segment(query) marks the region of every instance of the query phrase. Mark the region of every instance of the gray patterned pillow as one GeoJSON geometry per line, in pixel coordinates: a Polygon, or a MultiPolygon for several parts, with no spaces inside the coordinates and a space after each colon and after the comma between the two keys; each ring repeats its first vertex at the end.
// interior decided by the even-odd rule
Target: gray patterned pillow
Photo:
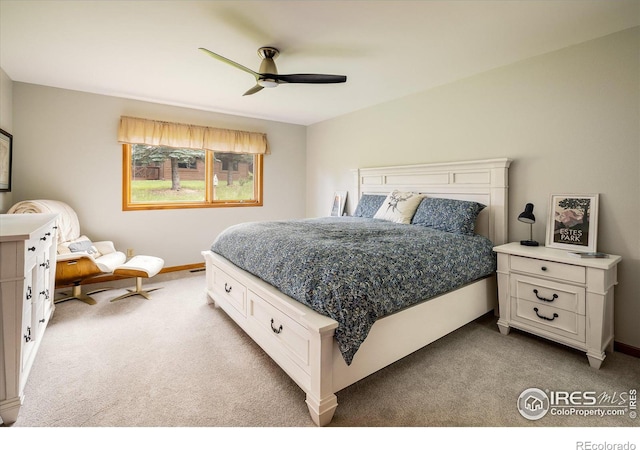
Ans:
{"type": "Polygon", "coordinates": [[[386,195],[382,194],[363,194],[361,197],[354,213],[354,217],[359,217],[372,218],[376,213],[386,198],[386,195]]]}
{"type": "Polygon", "coordinates": [[[412,224],[428,227],[457,234],[474,235],[475,222],[478,215],[486,206],[477,202],[438,198],[431,198],[427,197],[422,200],[412,220],[412,224]]]}

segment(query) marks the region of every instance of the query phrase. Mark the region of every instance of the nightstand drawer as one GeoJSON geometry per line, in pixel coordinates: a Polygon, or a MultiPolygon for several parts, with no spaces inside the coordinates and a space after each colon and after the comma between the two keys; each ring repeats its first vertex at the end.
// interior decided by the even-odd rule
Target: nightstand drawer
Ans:
{"type": "Polygon", "coordinates": [[[542,330],[581,342],[585,342],[585,316],[557,308],[521,299],[511,298],[511,320],[515,322],[519,322],[537,330],[542,330]]]}
{"type": "Polygon", "coordinates": [[[521,275],[514,275],[511,279],[511,295],[517,298],[543,305],[552,306],[556,308],[585,315],[585,288],[544,279],[529,277],[521,275]]]}
{"type": "Polygon", "coordinates": [[[577,283],[586,283],[586,271],[584,267],[567,264],[517,256],[512,255],[510,259],[510,269],[516,271],[534,275],[547,277],[577,283]]]}

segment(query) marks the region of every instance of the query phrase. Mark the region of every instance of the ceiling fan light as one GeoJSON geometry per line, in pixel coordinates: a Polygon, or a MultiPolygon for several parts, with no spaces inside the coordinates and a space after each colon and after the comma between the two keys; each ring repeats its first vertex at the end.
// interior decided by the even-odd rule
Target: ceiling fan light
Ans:
{"type": "Polygon", "coordinates": [[[256,83],[261,86],[267,88],[272,88],[277,87],[278,84],[277,81],[270,79],[261,79],[256,83]]]}

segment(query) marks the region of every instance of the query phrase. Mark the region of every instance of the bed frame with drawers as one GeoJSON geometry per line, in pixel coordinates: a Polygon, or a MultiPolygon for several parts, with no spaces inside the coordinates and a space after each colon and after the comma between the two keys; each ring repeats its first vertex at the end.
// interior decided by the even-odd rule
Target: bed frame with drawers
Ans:
{"type": "MultiPolygon", "coordinates": [[[[208,250],[202,252],[206,268],[206,290],[209,301],[226,312],[299,386],[306,394],[306,402],[313,422],[320,427],[329,424],[338,405],[336,392],[406,356],[496,308],[497,294],[495,275],[478,280],[452,292],[428,300],[378,320],[359,349],[350,365],[346,364],[333,337],[337,322],[316,312],[282,293],[262,280],[242,270],[219,255],[208,250]]],[[[358,200],[363,193],[386,194],[395,189],[424,193],[428,196],[477,201],[487,206],[477,218],[476,232],[488,237],[497,245],[507,242],[508,168],[512,160],[502,158],[486,160],[356,169],[353,176],[357,181],[349,197],[358,200]]]]}

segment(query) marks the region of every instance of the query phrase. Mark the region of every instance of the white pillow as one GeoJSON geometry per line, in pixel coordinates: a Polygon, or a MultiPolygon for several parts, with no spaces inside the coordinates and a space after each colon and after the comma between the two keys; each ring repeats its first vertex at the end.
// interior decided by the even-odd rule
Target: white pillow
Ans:
{"type": "Polygon", "coordinates": [[[397,223],[410,224],[412,218],[425,195],[411,192],[404,192],[395,190],[388,195],[383,203],[374,216],[373,218],[385,220],[397,223]]]}

